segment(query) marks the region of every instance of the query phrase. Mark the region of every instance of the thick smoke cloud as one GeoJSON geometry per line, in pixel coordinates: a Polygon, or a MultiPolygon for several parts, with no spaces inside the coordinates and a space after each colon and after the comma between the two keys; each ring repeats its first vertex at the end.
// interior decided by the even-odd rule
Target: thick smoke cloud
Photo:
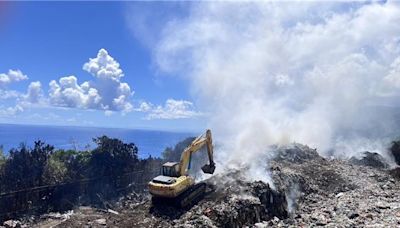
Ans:
{"type": "Polygon", "coordinates": [[[171,74],[179,74],[191,81],[193,93],[210,117],[209,125],[215,132],[215,138],[223,145],[218,156],[226,161],[252,162],[267,150],[269,145],[299,142],[315,147],[324,155],[349,156],[362,150],[374,150],[384,153],[384,139],[396,133],[393,117],[400,84],[400,7],[399,3],[389,1],[385,3],[334,3],[322,6],[315,3],[274,2],[266,3],[216,3],[210,2],[193,5],[190,16],[170,21],[163,32],[163,36],[156,50],[156,61],[160,69],[171,74]]]}

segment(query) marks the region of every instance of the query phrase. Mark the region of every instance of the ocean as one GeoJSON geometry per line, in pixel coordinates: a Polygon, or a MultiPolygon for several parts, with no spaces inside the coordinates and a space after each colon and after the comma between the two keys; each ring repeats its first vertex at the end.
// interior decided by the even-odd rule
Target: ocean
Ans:
{"type": "Polygon", "coordinates": [[[180,141],[188,137],[194,136],[194,133],[189,133],[173,132],[150,130],[121,129],[113,128],[81,127],[57,126],[15,125],[13,124],[0,124],[0,142],[6,155],[11,148],[17,148],[22,142],[31,147],[37,139],[54,146],[59,149],[83,149],[88,145],[90,149],[96,147],[92,140],[95,137],[106,135],[106,136],[120,139],[128,143],[134,143],[138,148],[140,158],[147,158],[148,156],[159,157],[166,147],[171,147],[180,141]]]}

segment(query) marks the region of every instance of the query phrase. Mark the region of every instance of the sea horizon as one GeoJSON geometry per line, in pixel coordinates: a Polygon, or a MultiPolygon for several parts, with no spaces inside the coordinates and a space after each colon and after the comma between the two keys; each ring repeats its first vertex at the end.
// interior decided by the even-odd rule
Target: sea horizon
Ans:
{"type": "Polygon", "coordinates": [[[92,139],[104,135],[114,138],[120,139],[126,143],[134,143],[138,148],[138,154],[140,158],[146,158],[150,156],[159,158],[166,147],[173,147],[180,141],[188,137],[195,136],[193,132],[170,131],[166,130],[146,129],[136,128],[138,129],[126,128],[108,127],[86,126],[47,125],[23,124],[0,123],[0,146],[3,146],[3,152],[7,155],[11,149],[20,147],[21,143],[26,145],[32,147],[35,141],[40,140],[53,146],[57,149],[71,149],[82,150],[87,148],[92,149],[96,147],[92,139]]]}

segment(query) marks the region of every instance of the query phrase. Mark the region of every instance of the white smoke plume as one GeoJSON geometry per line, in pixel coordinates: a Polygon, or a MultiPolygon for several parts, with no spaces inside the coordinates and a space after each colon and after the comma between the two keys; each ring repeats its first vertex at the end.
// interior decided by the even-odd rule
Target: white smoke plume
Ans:
{"type": "Polygon", "coordinates": [[[164,72],[181,75],[191,81],[193,94],[201,106],[209,115],[209,127],[213,129],[216,141],[222,144],[217,156],[225,162],[250,163],[260,158],[271,144],[283,144],[293,142],[303,143],[316,148],[323,155],[347,156],[365,149],[383,152],[385,144],[379,143],[367,144],[372,141],[382,142],[384,138],[396,134],[393,116],[398,100],[400,81],[400,3],[394,1],[382,2],[335,3],[327,4],[312,2],[288,2],[209,2],[193,4],[189,16],[172,20],[168,22],[155,52],[157,65],[164,72]],[[355,142],[368,142],[360,147],[351,146],[355,142]],[[342,151],[350,148],[354,151],[342,151]]]}

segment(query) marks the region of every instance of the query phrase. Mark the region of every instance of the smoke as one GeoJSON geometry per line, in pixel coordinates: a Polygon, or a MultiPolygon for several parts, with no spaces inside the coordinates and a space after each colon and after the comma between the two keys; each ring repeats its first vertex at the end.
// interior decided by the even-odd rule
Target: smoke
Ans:
{"type": "Polygon", "coordinates": [[[215,140],[221,145],[215,156],[225,164],[253,164],[261,159],[271,144],[303,143],[315,148],[324,156],[348,156],[366,149],[381,152],[385,150],[385,139],[396,134],[395,114],[398,103],[400,80],[400,3],[388,1],[375,3],[338,3],[324,4],[312,2],[245,2],[209,2],[193,4],[189,16],[168,21],[155,51],[156,63],[162,71],[183,76],[191,82],[193,96],[209,116],[209,126],[213,131],[215,140]],[[352,148],[351,152],[343,152],[345,148],[352,148]],[[364,141],[361,148],[356,146],[364,141]]]}

